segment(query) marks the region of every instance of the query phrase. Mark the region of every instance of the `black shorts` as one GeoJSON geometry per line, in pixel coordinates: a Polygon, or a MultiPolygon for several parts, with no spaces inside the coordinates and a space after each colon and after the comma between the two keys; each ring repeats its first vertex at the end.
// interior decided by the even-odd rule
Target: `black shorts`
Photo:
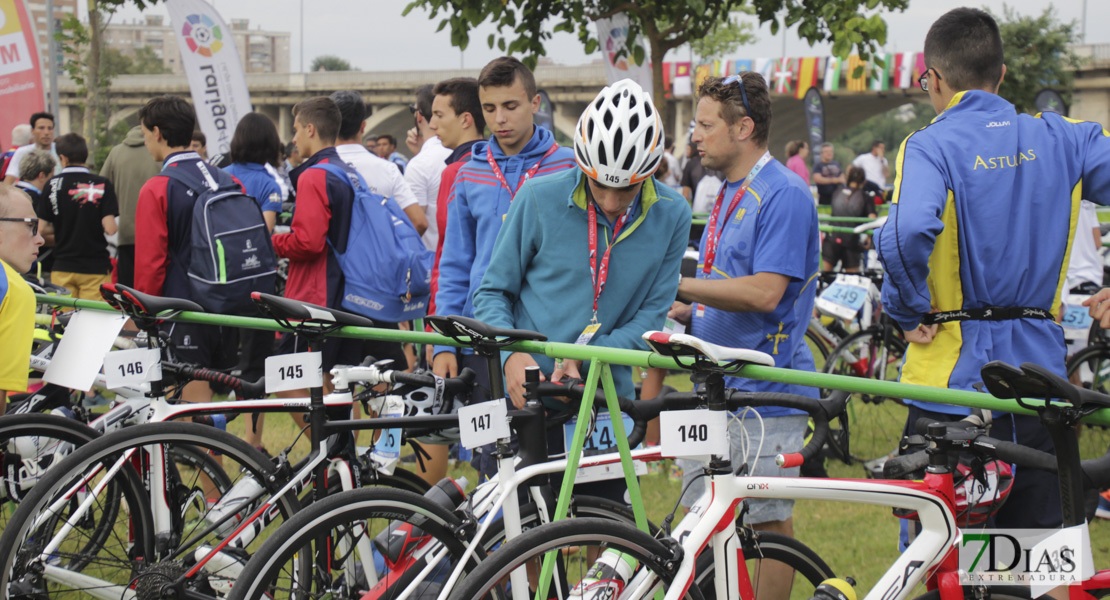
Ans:
{"type": "Polygon", "coordinates": [[[861,266],[862,252],[862,248],[857,245],[851,246],[844,243],[844,238],[832,233],[828,233],[822,244],[822,259],[834,267],[837,263],[842,261],[842,269],[857,268],[861,266]]]}
{"type": "Polygon", "coordinates": [[[128,287],[134,287],[134,277],[135,245],[121,245],[117,247],[118,260],[117,258],[117,282],[128,287]]]}
{"type": "Polygon", "coordinates": [[[236,366],[238,358],[238,330],[233,328],[189,323],[173,322],[162,325],[163,331],[167,332],[171,339],[170,356],[172,361],[194,365],[217,370],[227,370],[236,366]]]}

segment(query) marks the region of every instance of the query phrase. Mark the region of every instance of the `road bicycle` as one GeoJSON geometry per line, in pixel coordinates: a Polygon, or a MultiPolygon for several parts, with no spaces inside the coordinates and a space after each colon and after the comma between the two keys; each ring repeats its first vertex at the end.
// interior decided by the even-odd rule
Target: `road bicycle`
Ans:
{"type": "MultiPolygon", "coordinates": [[[[379,535],[411,540],[406,524],[374,525],[403,501],[387,490],[361,490],[344,493],[305,510],[271,536],[243,571],[243,584],[234,587],[231,598],[290,598],[421,597],[437,594],[442,599],[479,560],[512,535],[508,531],[526,531],[542,523],[550,522],[556,513],[550,489],[540,485],[543,476],[566,471],[568,460],[547,461],[544,411],[539,399],[544,396],[578,396],[583,390],[576,382],[567,385],[538,382],[538,369],[528,370],[527,403],[522,410],[508,413],[522,443],[515,467],[480,485],[456,511],[455,539],[440,540],[434,534],[412,543],[410,550],[381,558],[358,551],[358,539],[382,531],[379,535]],[[326,576],[316,572],[313,582],[297,582],[293,558],[309,550],[312,540],[323,533],[332,548],[353,549],[350,553],[337,549],[326,576]],[[523,485],[531,498],[521,511],[521,524],[511,522],[517,518],[507,512],[501,520],[495,518],[501,508],[514,504],[523,485]],[[372,563],[378,582],[389,581],[374,589],[359,588],[357,584],[374,579],[362,573],[372,563]],[[457,552],[458,543],[467,544],[462,555],[457,552]],[[455,565],[441,562],[450,555],[455,565]]],[[[815,555],[795,540],[772,534],[757,535],[745,527],[741,532],[744,546],[752,553],[789,560],[800,556],[814,586],[830,573],[815,555]]],[[[599,498],[576,496],[571,510],[575,518],[594,518],[634,525],[629,510],[599,498]]],[[[454,338],[459,332],[450,328],[462,325],[469,330],[469,344],[481,346],[481,340],[512,339],[503,332],[471,319],[432,317],[432,326],[454,338]]],[[[587,471],[621,462],[620,453],[583,455],[579,468],[587,471]]],[[[635,446],[643,437],[649,417],[634,418],[628,444],[635,446]]],[[[660,460],[659,448],[632,451],[633,460],[660,460]]],[[[639,402],[619,401],[622,412],[634,414],[639,402]]],[[[387,555],[395,543],[383,548],[365,547],[387,555]]],[[[452,531],[451,525],[439,524],[440,530],[452,531]]],[[[406,512],[416,513],[419,507],[409,507],[406,512]]]]}
{"type": "MultiPolygon", "coordinates": [[[[72,594],[105,598],[130,595],[131,588],[141,597],[158,597],[164,593],[210,597],[226,594],[251,550],[271,527],[299,510],[298,492],[310,481],[313,499],[322,494],[319,483],[336,481],[346,488],[375,483],[391,483],[396,477],[381,476],[377,469],[362,469],[363,460],[351,454],[351,443],[329,448],[329,435],[364,429],[384,429],[402,421],[421,427],[449,427],[458,423],[441,417],[407,417],[325,422],[325,411],[335,406],[348,410],[354,400],[351,383],[357,382],[357,367],[342,367],[334,373],[337,391],[324,399],[321,388],[313,388],[310,399],[243,400],[235,402],[175,405],[165,402],[159,381],[152,382],[148,422],[98,439],[81,448],[45,474],[20,505],[4,533],[8,540],[1,557],[0,587],[12,597],[72,594]],[[309,412],[313,453],[299,465],[289,465],[287,450],[272,460],[234,436],[204,424],[173,422],[169,419],[257,412],[291,412],[309,412]],[[235,479],[233,488],[221,496],[209,497],[199,476],[179,484],[182,478],[167,471],[166,448],[191,445],[221,457],[235,479]],[[111,537],[84,524],[114,521],[111,537]]],[[[365,326],[370,322],[360,317],[261,294],[255,299],[272,315],[310,338],[310,347],[317,347],[323,336],[345,325],[365,326]]],[[[120,286],[106,290],[113,303],[134,317],[141,328],[154,330],[166,311],[196,310],[200,307],[183,300],[151,297],[120,286]]],[[[439,382],[453,394],[468,388],[471,382],[461,379],[439,382]]],[[[400,404],[400,398],[385,396],[381,402],[400,404]]],[[[242,386],[233,378],[223,376],[215,379],[242,386]]],[[[395,373],[392,380],[402,382],[407,374],[395,373]]],[[[312,561],[303,564],[306,573],[312,561]]]]}
{"type": "MultiPolygon", "coordinates": [[[[493,554],[451,595],[451,600],[471,600],[492,595],[511,595],[514,599],[537,598],[618,597],[625,600],[651,597],[658,592],[667,600],[682,598],[752,598],[763,592],[752,584],[764,565],[749,565],[734,524],[746,498],[784,498],[852,502],[901,508],[917,514],[922,531],[868,593],[864,600],[904,600],[921,581],[963,597],[959,582],[956,542],[960,538],[952,475],[945,448],[932,451],[923,481],[848,480],[742,476],[743,466],[735,471],[727,456],[713,454],[704,475],[710,479],[705,493],[669,535],[654,537],[621,524],[582,519],[558,522],[531,530],[493,554]],[[509,582],[509,575],[544,555],[556,564],[551,570],[532,577],[526,587],[509,582]],[[698,580],[698,573],[712,572],[710,581],[698,580]]],[[[653,332],[644,335],[655,352],[685,363],[706,385],[693,399],[710,411],[736,410],[747,395],[724,389],[723,376],[740,372],[745,364],[766,364],[765,359],[747,350],[717,347],[681,336],[653,332]]],[[[813,437],[799,453],[778,456],[779,465],[795,465],[814,457],[828,431],[829,412],[819,400],[784,395],[777,403],[809,412],[817,425],[813,437]]],[[[662,399],[656,409],[690,408],[692,399],[679,396],[662,399]]],[[[791,577],[778,581],[789,586],[791,577]]],[[[648,400],[637,409],[656,403],[648,400]]]]}

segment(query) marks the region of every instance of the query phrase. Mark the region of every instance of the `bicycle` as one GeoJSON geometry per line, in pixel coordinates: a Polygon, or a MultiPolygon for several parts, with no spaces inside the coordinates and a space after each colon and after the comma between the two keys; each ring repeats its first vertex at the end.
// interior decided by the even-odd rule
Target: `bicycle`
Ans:
{"type": "MultiPolygon", "coordinates": [[[[491,593],[510,595],[517,600],[532,597],[529,586],[507,585],[507,576],[535,558],[548,554],[558,567],[532,581],[540,598],[570,596],[574,586],[584,583],[574,594],[619,596],[623,600],[642,599],[663,591],[664,600],[705,597],[710,589],[716,598],[754,598],[753,581],[733,524],[740,502],[746,498],[823,499],[904,508],[917,513],[923,530],[866,596],[866,600],[904,600],[924,579],[943,590],[960,589],[955,545],[959,534],[952,479],[946,452],[934,449],[924,481],[840,480],[805,478],[774,478],[737,476],[726,455],[713,455],[705,472],[712,483],[683,520],[666,537],[656,538],[623,525],[587,520],[564,521],[530,530],[485,560],[450,598],[454,600],[473,600],[491,593]],[[710,559],[713,587],[697,576],[710,559]],[[589,548],[602,557],[601,561],[586,560],[581,548],[589,548]],[[604,577],[591,576],[591,567],[604,570],[604,577]]],[[[751,402],[757,395],[724,390],[723,376],[739,372],[745,363],[765,364],[749,351],[716,347],[697,339],[654,332],[645,335],[655,352],[683,361],[705,382],[705,390],[690,397],[672,396],[658,402],[655,410],[708,406],[709,411],[736,410],[742,401],[751,402]]],[[[828,433],[827,401],[781,395],[773,403],[809,411],[817,425],[813,437],[798,454],[778,456],[777,463],[792,466],[814,457],[828,433]]]]}
{"type": "MultiPolygon", "coordinates": [[[[40,480],[13,517],[2,559],[0,588],[26,595],[41,592],[49,582],[61,590],[86,590],[98,597],[116,597],[132,584],[149,596],[170,588],[176,593],[196,593],[204,597],[227,592],[248,554],[248,546],[279,518],[288,518],[300,508],[297,493],[311,480],[315,494],[318,482],[336,480],[350,488],[362,483],[359,457],[329,452],[327,434],[365,429],[384,429],[403,420],[428,427],[457,425],[440,417],[383,418],[323,423],[325,409],[332,406],[349,407],[354,401],[347,374],[357,373],[357,367],[346,367],[337,371],[337,392],[325,399],[318,387],[310,399],[253,400],[193,405],[170,405],[161,397],[161,381],[151,383],[151,422],[100,438],[78,450],[40,480]],[[237,438],[212,427],[191,423],[156,422],[183,417],[248,412],[284,412],[307,409],[312,423],[313,453],[298,466],[289,465],[285,451],[274,462],[237,438]],[[193,503],[187,519],[179,499],[166,489],[162,458],[165,446],[193,445],[235,460],[241,470],[235,487],[215,503],[193,503]],[[124,518],[125,531],[112,547],[90,543],[88,533],[61,521],[73,521],[114,505],[121,493],[130,511],[124,518]],[[93,560],[74,556],[64,569],[55,564],[54,550],[64,544],[67,551],[94,552],[97,563],[114,566],[114,573],[92,575],[81,572],[93,560]],[[70,498],[83,497],[80,506],[70,505],[70,498]]],[[[297,320],[300,331],[317,341],[330,331],[345,325],[367,325],[361,317],[261,294],[255,299],[281,320],[297,320]]],[[[115,304],[136,317],[141,328],[154,329],[160,314],[167,310],[196,310],[188,301],[151,297],[120,287],[108,291],[115,304]]],[[[452,393],[470,384],[463,379],[446,382],[452,393]]],[[[368,483],[393,481],[371,469],[368,483]]],[[[242,387],[242,381],[220,374],[220,379],[242,387]]]]}

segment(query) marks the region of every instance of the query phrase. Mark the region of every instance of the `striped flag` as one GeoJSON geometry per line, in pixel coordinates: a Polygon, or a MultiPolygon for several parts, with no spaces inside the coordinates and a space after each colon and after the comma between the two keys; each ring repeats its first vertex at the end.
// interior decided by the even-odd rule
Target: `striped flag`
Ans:
{"type": "Polygon", "coordinates": [[[805,95],[806,91],[815,85],[817,77],[817,57],[807,57],[798,60],[797,80],[795,88],[795,97],[801,100],[805,95]]]}
{"type": "Polygon", "coordinates": [[[893,58],[892,54],[882,54],[874,56],[876,60],[871,62],[871,77],[870,86],[872,91],[886,91],[890,89],[890,77],[892,68],[893,58]],[[883,59],[883,65],[880,66],[877,59],[883,59]]]}
{"type": "Polygon", "coordinates": [[[916,58],[916,53],[910,52],[906,53],[900,53],[895,56],[895,78],[897,82],[897,88],[905,90],[910,88],[914,85],[913,70],[916,58]]]}
{"type": "Polygon", "coordinates": [[[823,91],[837,91],[840,86],[840,79],[842,60],[837,57],[829,56],[826,61],[826,65],[824,70],[823,87],[823,91]]]}
{"type": "Polygon", "coordinates": [[[848,61],[848,70],[846,74],[846,87],[848,91],[866,91],[867,85],[868,66],[866,62],[862,61],[858,55],[850,55],[848,61]],[[862,68],[860,75],[856,75],[857,68],[862,68]]]}
{"type": "Polygon", "coordinates": [[[926,71],[926,66],[924,57],[924,53],[918,53],[916,57],[914,70],[913,77],[915,81],[919,79],[926,71]]]}
{"type": "Polygon", "coordinates": [[[777,60],[768,58],[758,58],[754,60],[754,66],[753,71],[762,75],[769,88],[773,86],[774,78],[774,73],[777,60]]]}
{"type": "Polygon", "coordinates": [[[787,94],[792,94],[794,89],[794,66],[796,59],[790,58],[783,58],[777,61],[774,77],[775,84],[774,85],[776,93],[787,94]]]}

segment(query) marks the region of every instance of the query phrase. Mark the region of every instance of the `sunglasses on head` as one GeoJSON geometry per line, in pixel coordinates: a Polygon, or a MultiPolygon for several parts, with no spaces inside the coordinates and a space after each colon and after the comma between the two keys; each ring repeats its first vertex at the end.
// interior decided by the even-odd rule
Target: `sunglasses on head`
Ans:
{"type": "Polygon", "coordinates": [[[0,221],[7,222],[19,222],[29,225],[32,237],[38,233],[39,224],[39,220],[35,218],[26,217],[28,218],[0,218],[0,221]]]}
{"type": "Polygon", "coordinates": [[[742,102],[748,117],[755,121],[752,111],[749,104],[742,78],[740,75],[734,75],[726,77],[722,81],[722,85],[727,86],[737,82],[740,92],[741,92],[742,102]]]}

